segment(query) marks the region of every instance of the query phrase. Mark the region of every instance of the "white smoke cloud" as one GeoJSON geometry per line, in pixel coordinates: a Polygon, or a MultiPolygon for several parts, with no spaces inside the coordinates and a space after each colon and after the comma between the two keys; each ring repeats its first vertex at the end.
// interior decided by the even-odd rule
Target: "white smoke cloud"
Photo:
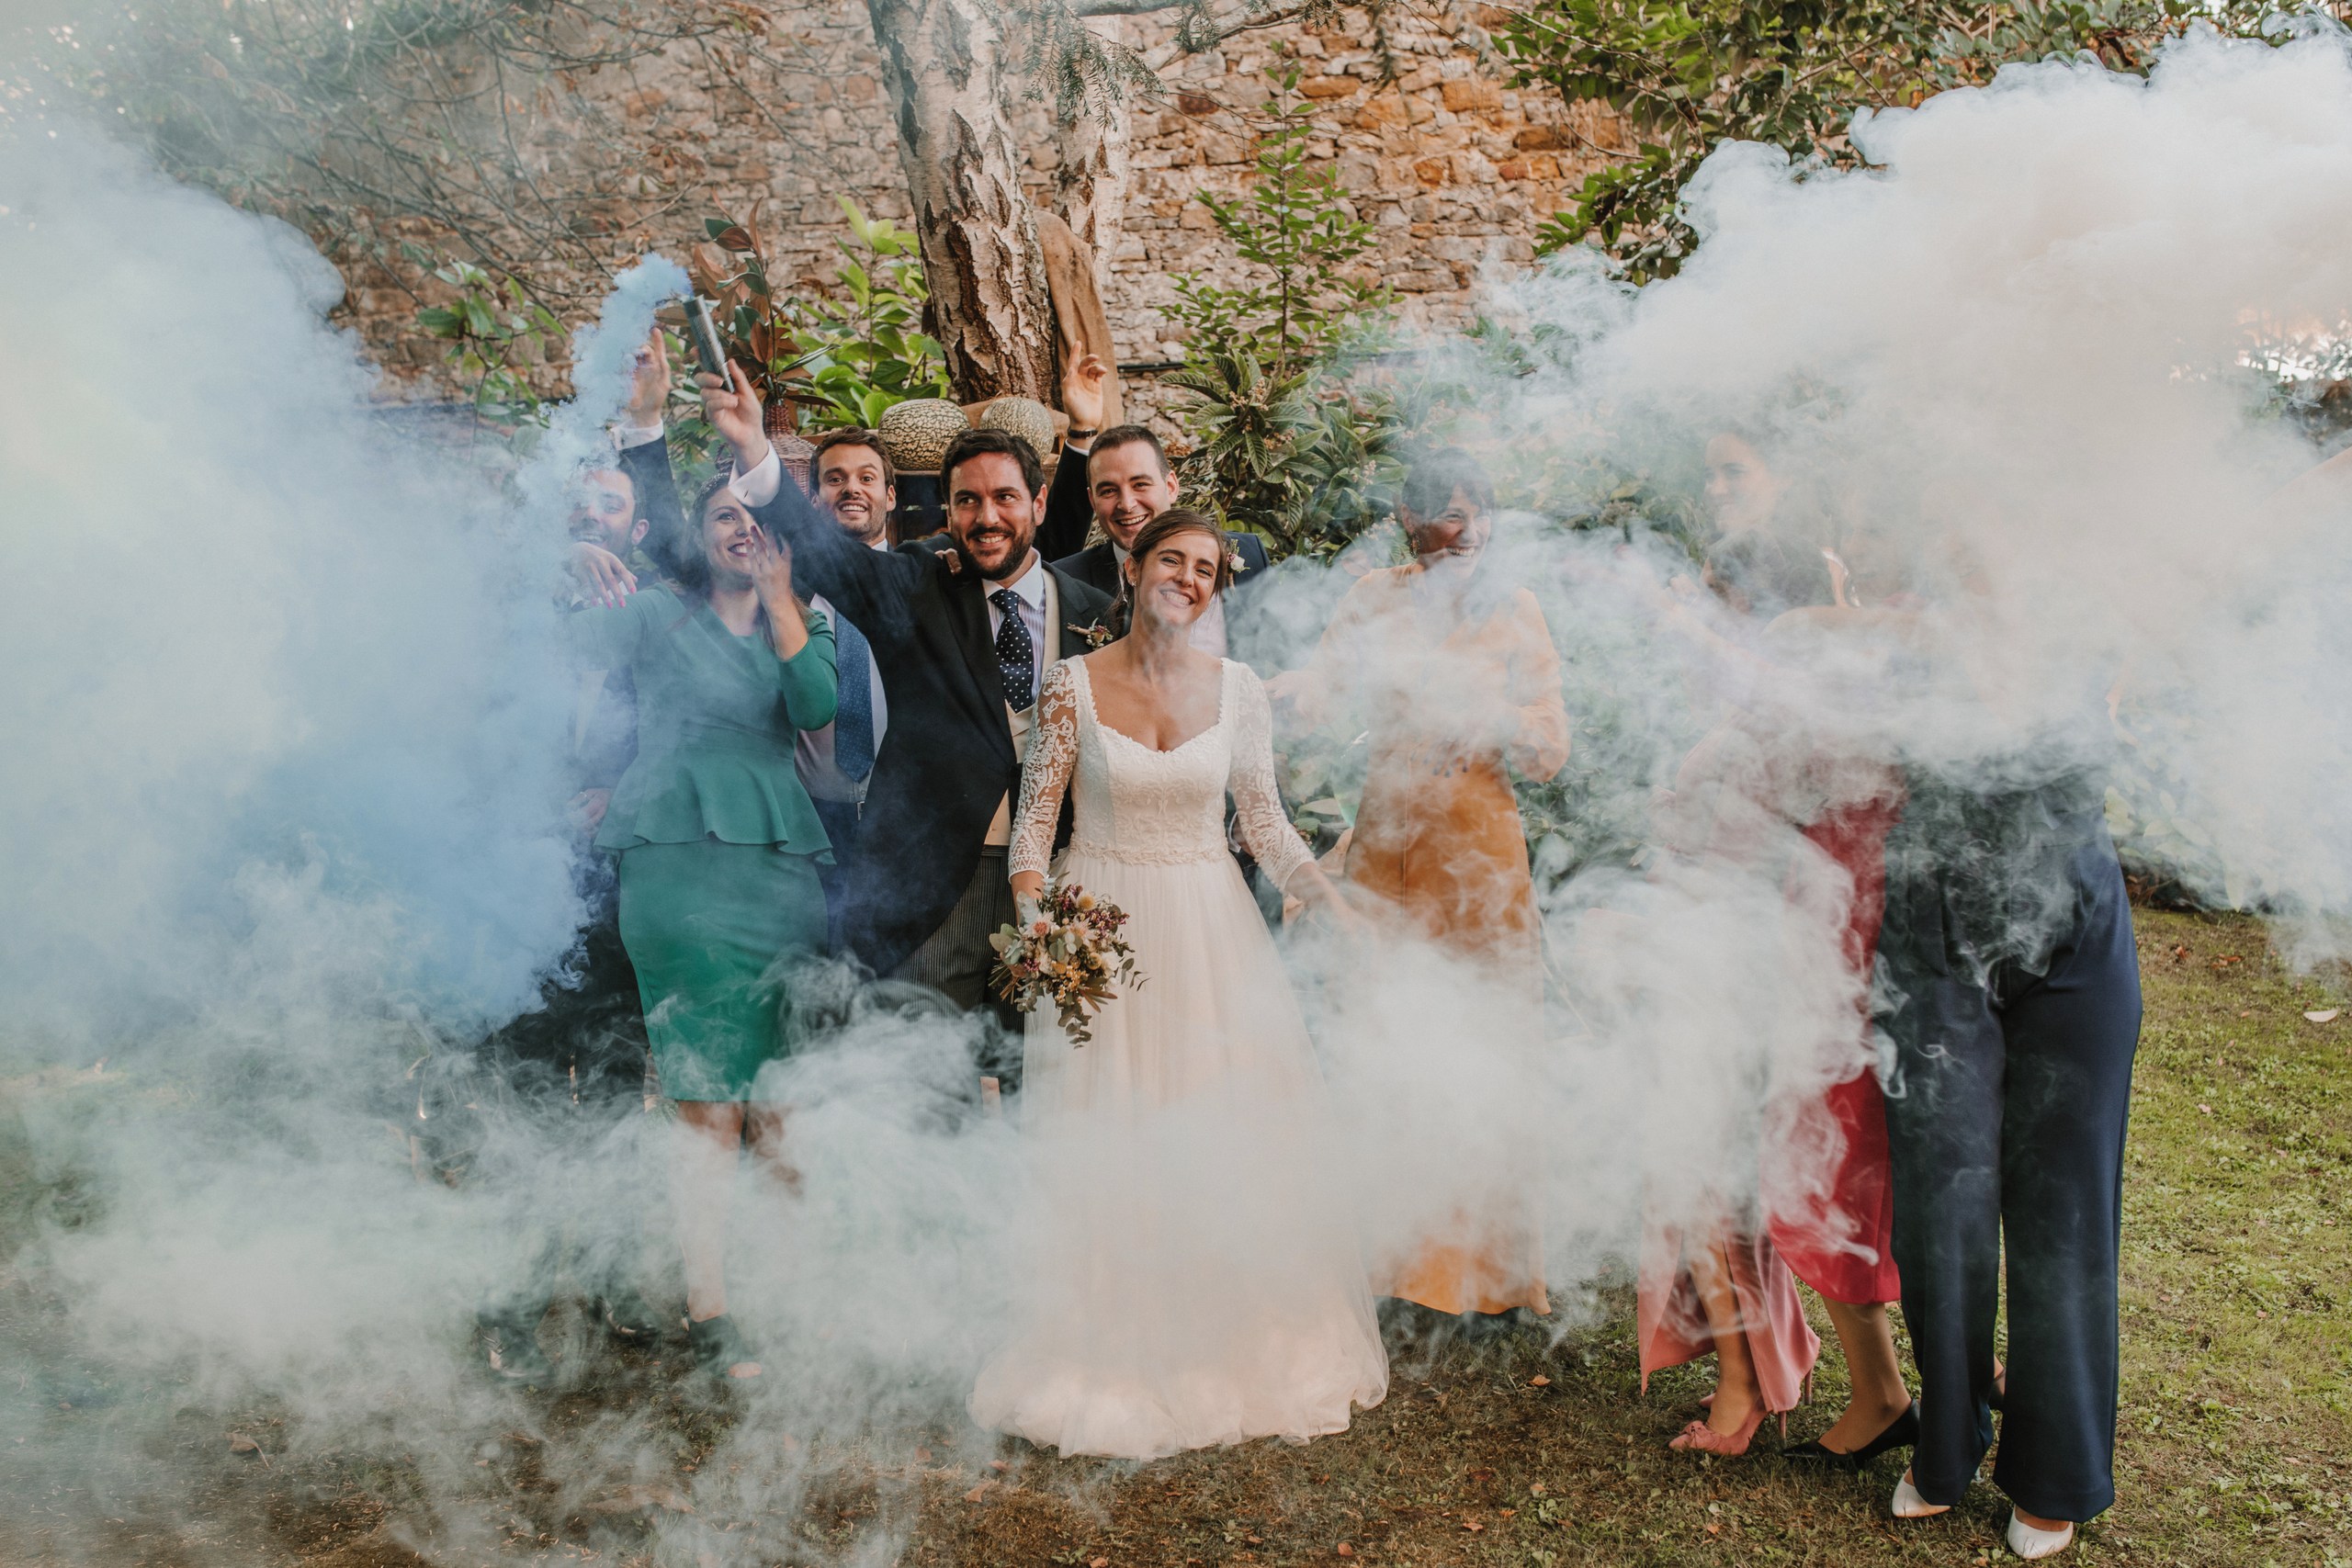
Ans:
{"type": "MultiPolygon", "coordinates": [[[[564,479],[621,397],[627,357],[675,271],[652,262],[626,279],[579,354],[580,393],[506,502],[488,478],[381,423],[356,344],[320,321],[333,278],[287,231],[156,177],[129,154],[67,126],[0,150],[0,577],[15,592],[0,630],[0,852],[11,890],[0,911],[0,1066],[30,1208],[4,1217],[18,1268],[67,1309],[67,1331],[4,1329],[25,1389],[84,1362],[166,1378],[177,1401],[280,1400],[310,1444],[361,1438],[414,1455],[453,1550],[495,1516],[469,1492],[479,1443],[538,1417],[469,1372],[462,1343],[471,1308],[535,1269],[547,1201],[605,1215],[578,1248],[661,1257],[655,1118],[555,1130],[503,1118],[462,1047],[533,1002],[583,915],[561,813],[570,685],[555,653],[550,591],[564,479]],[[455,1189],[430,1180],[415,1122],[448,1111],[481,1117],[476,1162],[455,1189]]],[[[1872,171],[1799,175],[1761,148],[1724,148],[1689,193],[1705,240],[1679,277],[1633,295],[1577,257],[1506,289],[1498,304],[1553,331],[1554,369],[1489,389],[1490,431],[1564,463],[1602,458],[1668,486],[1691,482],[1704,439],[1729,423],[1761,430],[1849,540],[1879,537],[1945,595],[1930,614],[1948,678],[1910,683],[1823,643],[1775,641],[1770,675],[1716,658],[1660,613],[1681,561],[1658,539],[1508,528],[1494,568],[1534,588],[1564,647],[1585,810],[1616,835],[1664,838],[1651,807],[1698,739],[1730,716],[1725,750],[1792,736],[1982,770],[2055,727],[2087,752],[2118,681],[2163,718],[2138,735],[2230,886],[2317,923],[2352,898],[2347,538],[2341,508],[2291,511],[2271,498],[2315,457],[2239,366],[2253,320],[2336,321],[2352,299],[2352,71],[2335,33],[2273,48],[2190,38],[2143,85],[2083,66],[2035,66],[1859,128],[1872,171]]],[[[1532,1039],[1430,953],[1323,976],[1321,1027],[1367,1254],[1393,1251],[1492,1182],[1498,1128],[1544,1213],[1562,1297],[1638,1235],[1644,1206],[1684,1215],[1756,1190],[1766,1087],[1801,1097],[1865,1053],[1835,943],[1845,909],[1789,825],[1754,824],[1753,853],[1595,867],[1551,890],[1547,1022],[1532,1039]]],[[[706,1511],[789,1517],[826,1437],[890,1445],[926,1427],[978,1445],[958,1415],[971,1375],[1006,1327],[1027,1212],[1014,1128],[967,1115],[960,1030],[870,1006],[841,1043],[790,1067],[797,1201],[747,1180],[734,1288],[776,1371],[695,1486],[706,1511]]],[[[670,1438],[627,1403],[547,1457],[568,1499],[667,1471],[670,1438]]],[[[712,1553],[752,1550],[696,1520],[673,1533],[712,1553]]],[[[130,1402],[104,1430],[130,1433],[153,1411],[130,1402]]],[[[1702,601],[1686,617],[1749,637],[1702,601]]]]}

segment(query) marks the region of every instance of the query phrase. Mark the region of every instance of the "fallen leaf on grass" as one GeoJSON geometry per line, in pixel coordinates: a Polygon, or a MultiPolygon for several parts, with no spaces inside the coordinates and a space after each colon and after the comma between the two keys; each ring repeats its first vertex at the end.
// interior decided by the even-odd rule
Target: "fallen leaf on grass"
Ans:
{"type": "Polygon", "coordinates": [[[1549,1387],[1551,1381],[1547,1375],[1538,1374],[1530,1380],[1532,1386],[1539,1388],[1549,1387]]]}
{"type": "Polygon", "coordinates": [[[988,1462],[988,1468],[1001,1474],[1009,1471],[1009,1461],[1001,1460],[993,1460],[988,1462]]]}
{"type": "Polygon", "coordinates": [[[258,1456],[266,1468],[270,1461],[266,1452],[255,1439],[241,1432],[232,1432],[227,1435],[229,1450],[235,1453],[252,1453],[258,1456]]]}
{"type": "Polygon", "coordinates": [[[1711,1536],[1720,1535],[1723,1527],[1718,1523],[1711,1522],[1705,1526],[1705,1532],[1711,1536]]]}
{"type": "Polygon", "coordinates": [[[2211,1107],[2208,1104],[2200,1103],[2196,1108],[2202,1114],[2209,1115],[2212,1114],[2211,1107]]]}
{"type": "Polygon", "coordinates": [[[1109,1568],[1110,1559],[1106,1557],[1099,1557],[1090,1560],[1087,1568],[1109,1568]]]}
{"type": "Polygon", "coordinates": [[[962,1495],[967,1502],[978,1503],[984,1500],[988,1493],[999,1484],[994,1479],[983,1481],[962,1495]]]}
{"type": "Polygon", "coordinates": [[[1343,1557],[1349,1557],[1354,1554],[1352,1546],[1348,1541],[1342,1541],[1337,1544],[1335,1551],[1337,1555],[1343,1557]]]}
{"type": "Polygon", "coordinates": [[[1476,1520],[1464,1519],[1462,1523],[1461,1527],[1464,1531],[1472,1533],[1482,1533],[1486,1528],[1484,1524],[1476,1520]]]}
{"type": "Polygon", "coordinates": [[[597,1514],[616,1514],[642,1511],[658,1507],[673,1513],[689,1514],[695,1512],[692,1503],[674,1488],[657,1484],[631,1484],[617,1488],[610,1495],[587,1503],[585,1511],[597,1514]]]}
{"type": "Polygon", "coordinates": [[[1539,1482],[1532,1483],[1529,1489],[1532,1495],[1539,1496],[1544,1495],[1546,1490],[1545,1483],[1539,1482]]]}
{"type": "Polygon", "coordinates": [[[2341,1009],[2328,1009],[2324,1010],[2304,1011],[2303,1016],[2307,1021],[2316,1024],[2323,1024],[2334,1021],[2340,1016],[2341,1009]]]}
{"type": "Polygon", "coordinates": [[[933,1457],[931,1450],[926,1447],[918,1446],[914,1451],[914,1458],[918,1463],[928,1464],[932,1462],[933,1457]]]}

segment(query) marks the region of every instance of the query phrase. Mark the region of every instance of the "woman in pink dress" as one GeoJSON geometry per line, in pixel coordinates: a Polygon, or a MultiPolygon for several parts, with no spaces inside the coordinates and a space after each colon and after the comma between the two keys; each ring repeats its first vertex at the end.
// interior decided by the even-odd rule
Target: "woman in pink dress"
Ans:
{"type": "MultiPolygon", "coordinates": [[[[1800,827],[1803,836],[1847,883],[1842,952],[1857,1000],[1848,1056],[1856,1070],[1824,1089],[1769,1106],[1757,1211],[1744,1218],[1724,1212],[1702,1235],[1660,1228],[1650,1237],[1641,1278],[1638,1325],[1643,1375],[1715,1352],[1720,1378],[1707,1418],[1691,1422],[1670,1446],[1729,1455],[1743,1453],[1766,1415],[1783,1416],[1799,1402],[1820,1349],[1794,1286],[1799,1279],[1820,1294],[1844,1351],[1852,1394],[1838,1422],[1788,1456],[1850,1469],[1917,1438],[1917,1415],[1900,1371],[1886,1307],[1901,1294],[1892,1253],[1892,1193],[1883,1097],[1869,1061],[1868,983],[1884,905],[1884,839],[1901,815],[1900,785],[1892,771],[1844,756],[1774,725],[1770,752],[1751,753],[1743,781],[1723,777],[1725,748],[1703,742],[1686,761],[1675,794],[1688,796],[1702,780],[1740,790],[1759,811],[1800,827]]],[[[1736,548],[1710,551],[1708,583],[1733,608],[1785,612],[1808,597],[1846,605],[1858,592],[1839,555],[1775,526],[1783,484],[1750,440],[1724,433],[1708,444],[1709,498],[1736,548]],[[1813,569],[1800,567],[1809,549],[1819,565],[1817,594],[1813,569]]],[[[1748,679],[1770,681],[1771,664],[1761,654],[1746,657],[1748,679]]],[[[1685,847],[1747,857],[1754,842],[1685,847]]]]}

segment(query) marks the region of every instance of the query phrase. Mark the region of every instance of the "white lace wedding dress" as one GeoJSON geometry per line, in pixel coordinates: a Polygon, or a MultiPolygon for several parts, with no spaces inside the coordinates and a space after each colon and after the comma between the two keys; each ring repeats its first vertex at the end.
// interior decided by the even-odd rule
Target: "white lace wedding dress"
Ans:
{"type": "Polygon", "coordinates": [[[1295,995],[1225,840],[1224,801],[1232,791],[1246,842],[1266,873],[1281,883],[1307,858],[1274,789],[1267,696],[1246,665],[1224,662],[1218,722],[1175,750],[1158,752],[1099,722],[1082,660],[1068,660],[1046,673],[1021,793],[1010,870],[1046,870],[1062,797],[1074,780],[1075,833],[1054,874],[1124,908],[1144,981],[1097,1013],[1090,1043],[1072,1044],[1046,1007],[1029,1016],[1023,1097],[1023,1136],[1036,1163],[1037,1226],[1017,1332],[979,1374],[969,1407],[979,1424],[1071,1453],[1140,1459],[1269,1436],[1298,1440],[1347,1428],[1353,1410],[1384,1398],[1387,1368],[1333,1151],[1326,1094],[1295,995]]]}

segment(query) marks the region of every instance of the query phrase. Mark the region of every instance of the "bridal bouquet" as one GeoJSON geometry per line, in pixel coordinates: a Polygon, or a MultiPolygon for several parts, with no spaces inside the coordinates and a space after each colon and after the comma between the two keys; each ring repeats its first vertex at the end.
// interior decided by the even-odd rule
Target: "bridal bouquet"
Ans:
{"type": "Polygon", "coordinates": [[[1117,994],[1114,984],[1142,985],[1131,945],[1120,934],[1128,918],[1117,906],[1093,897],[1073,884],[1049,884],[1038,901],[1035,917],[1023,925],[1005,924],[989,940],[999,958],[991,977],[997,993],[1024,1014],[1049,998],[1056,1004],[1060,1024],[1074,1043],[1084,1043],[1092,1038],[1087,1022],[1094,1011],[1117,994]]]}

